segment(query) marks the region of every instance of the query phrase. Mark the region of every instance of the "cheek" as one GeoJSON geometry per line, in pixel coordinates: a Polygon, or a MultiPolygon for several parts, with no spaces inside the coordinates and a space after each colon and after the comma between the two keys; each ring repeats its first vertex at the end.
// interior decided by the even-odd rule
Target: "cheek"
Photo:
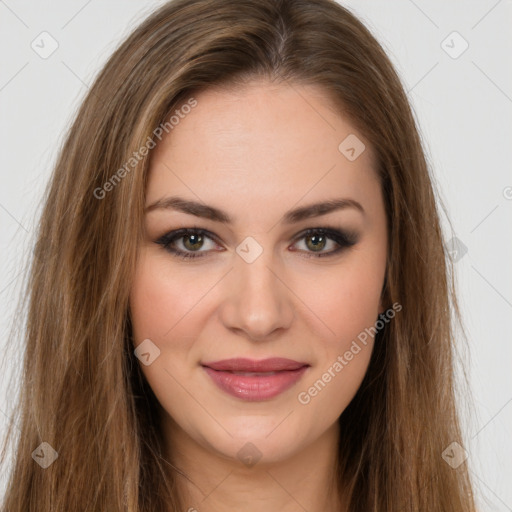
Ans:
{"type": "Polygon", "coordinates": [[[323,422],[330,425],[337,420],[355,396],[362,382],[367,370],[373,347],[373,341],[369,341],[365,344],[357,341],[353,343],[349,343],[330,357],[327,362],[312,375],[297,392],[296,399],[300,410],[310,418],[322,418],[323,422]]]}
{"type": "Polygon", "coordinates": [[[381,270],[372,272],[362,266],[356,270],[354,267],[351,272],[341,272],[337,278],[330,277],[324,284],[322,293],[310,294],[308,300],[318,308],[314,311],[321,320],[315,320],[318,328],[325,332],[328,326],[329,335],[318,337],[316,351],[318,357],[317,364],[310,376],[298,390],[296,398],[301,407],[312,417],[322,416],[326,422],[334,422],[349,404],[359,388],[368,368],[374,344],[375,327],[378,317],[380,294],[382,285],[381,270]]]}
{"type": "Polygon", "coordinates": [[[345,409],[356,393],[366,373],[374,344],[375,328],[378,318],[380,298],[385,272],[385,264],[384,253],[370,257],[361,251],[336,270],[330,270],[322,277],[316,276],[309,288],[307,304],[316,315],[309,316],[316,326],[311,326],[311,330],[318,333],[316,349],[318,366],[301,388],[297,397],[300,404],[307,405],[314,414],[324,414],[328,410],[333,420],[345,409]]]}
{"type": "Polygon", "coordinates": [[[185,325],[191,339],[194,333],[189,330],[196,328],[197,332],[200,327],[197,322],[187,322],[187,315],[191,315],[200,305],[201,298],[205,295],[214,282],[198,270],[197,277],[190,270],[186,272],[180,271],[179,266],[170,264],[169,259],[173,256],[148,254],[143,254],[139,261],[134,278],[130,299],[130,307],[135,341],[139,342],[146,338],[154,339],[161,344],[172,335],[173,339],[180,338],[179,334],[185,325]]]}
{"type": "Polygon", "coordinates": [[[341,265],[336,269],[329,269],[322,275],[311,276],[308,288],[306,305],[314,312],[319,331],[327,334],[324,338],[329,351],[336,350],[346,350],[351,340],[355,338],[367,328],[375,325],[378,317],[381,293],[384,279],[385,262],[377,258],[366,258],[363,253],[355,253],[345,265],[341,265]]]}
{"type": "MultiPolygon", "coordinates": [[[[147,254],[142,251],[135,273],[130,296],[130,311],[132,323],[134,348],[148,338],[158,349],[154,349],[158,355],[149,365],[141,364],[141,368],[148,382],[160,401],[170,401],[169,390],[177,388],[175,380],[185,383],[189,378],[188,371],[192,366],[194,342],[202,329],[197,313],[201,305],[200,301],[209,288],[204,278],[190,279],[190,274],[171,269],[167,255],[147,254]],[[195,313],[194,321],[189,321],[195,313]]],[[[170,402],[179,401],[176,395],[170,402]]]]}
{"type": "Polygon", "coordinates": [[[192,353],[191,349],[202,327],[198,322],[188,321],[201,305],[200,300],[211,286],[204,278],[190,279],[190,272],[186,274],[177,270],[172,270],[167,256],[141,251],[133,281],[130,297],[130,312],[132,323],[134,348],[148,339],[158,347],[158,356],[148,365],[140,363],[141,370],[158,400],[165,410],[174,417],[178,417],[191,406],[189,395],[184,391],[184,387],[190,380],[192,353]]]}

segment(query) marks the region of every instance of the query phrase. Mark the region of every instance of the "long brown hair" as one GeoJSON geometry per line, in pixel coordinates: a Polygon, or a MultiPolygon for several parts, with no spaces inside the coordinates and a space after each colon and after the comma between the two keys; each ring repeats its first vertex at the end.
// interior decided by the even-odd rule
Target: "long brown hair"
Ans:
{"type": "Polygon", "coordinates": [[[383,296],[386,304],[400,303],[403,309],[378,335],[369,367],[360,389],[340,418],[339,485],[348,491],[350,512],[466,512],[475,510],[466,463],[455,468],[443,460],[442,453],[454,440],[462,445],[454,388],[454,333],[450,311],[458,312],[450,261],[444,247],[436,196],[415,119],[402,85],[388,57],[371,33],[350,11],[331,0],[176,0],[160,7],[123,42],[102,69],[80,107],[61,150],[47,192],[27,288],[26,341],[16,430],[11,427],[8,438],[17,443],[2,511],[14,512],[70,510],[147,511],[184,510],[176,491],[176,470],[165,459],[161,436],[157,428],[157,401],[142,375],[133,351],[128,298],[143,226],[144,195],[151,152],[140,152],[174,110],[207,87],[241,86],[258,77],[277,82],[321,85],[340,110],[369,139],[377,155],[389,229],[388,263],[383,296]],[[45,470],[35,462],[34,450],[47,450],[46,441],[59,455],[45,470]]]}

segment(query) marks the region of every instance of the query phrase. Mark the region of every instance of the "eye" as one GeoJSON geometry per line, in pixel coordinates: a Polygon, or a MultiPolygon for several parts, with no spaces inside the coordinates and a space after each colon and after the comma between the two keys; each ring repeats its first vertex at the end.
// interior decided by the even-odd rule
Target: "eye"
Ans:
{"type": "Polygon", "coordinates": [[[205,230],[197,228],[184,228],[168,233],[155,242],[165,247],[163,248],[175,256],[184,259],[190,259],[202,257],[205,255],[201,254],[209,251],[199,251],[205,244],[205,240],[213,241],[213,236],[205,230]],[[181,242],[182,248],[175,248],[176,242],[181,242]]]}
{"type": "Polygon", "coordinates": [[[296,239],[300,241],[304,240],[305,252],[304,257],[325,257],[337,254],[343,250],[356,244],[358,240],[358,238],[355,232],[323,227],[321,228],[311,228],[300,234],[296,239]],[[328,246],[335,247],[328,251],[322,251],[328,246]]]}
{"type": "MultiPolygon", "coordinates": [[[[303,232],[295,238],[295,243],[304,241],[303,245],[306,249],[292,249],[292,251],[304,253],[304,257],[324,257],[333,255],[357,243],[358,239],[356,233],[330,228],[323,228],[311,228],[303,232]],[[324,251],[325,248],[330,246],[332,250],[324,251]]],[[[174,256],[183,259],[192,259],[204,257],[211,249],[215,250],[215,236],[206,230],[198,228],[183,228],[178,230],[167,233],[155,242],[160,245],[174,256]],[[212,242],[209,250],[207,241],[212,242]]]]}

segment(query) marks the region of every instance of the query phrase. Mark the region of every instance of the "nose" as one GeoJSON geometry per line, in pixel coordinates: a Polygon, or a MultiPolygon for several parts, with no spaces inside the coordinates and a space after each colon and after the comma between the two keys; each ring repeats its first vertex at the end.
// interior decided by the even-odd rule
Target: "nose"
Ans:
{"type": "Polygon", "coordinates": [[[287,284],[283,267],[273,263],[271,251],[264,251],[255,261],[249,262],[236,255],[233,268],[225,285],[224,298],[220,310],[220,318],[226,328],[235,331],[241,332],[248,338],[255,341],[261,341],[274,336],[277,331],[289,328],[294,318],[293,293],[287,284]]]}

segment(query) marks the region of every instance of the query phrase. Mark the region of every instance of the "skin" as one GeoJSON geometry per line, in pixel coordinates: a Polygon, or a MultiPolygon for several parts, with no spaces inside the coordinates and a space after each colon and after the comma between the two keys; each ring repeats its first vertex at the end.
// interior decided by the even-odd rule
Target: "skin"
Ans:
{"type": "MultiPolygon", "coordinates": [[[[189,476],[179,477],[178,484],[187,510],[310,511],[344,510],[343,503],[331,489],[339,431],[337,420],[357,392],[367,369],[373,345],[372,338],[307,404],[299,403],[298,394],[308,390],[344,354],[364,329],[375,325],[379,313],[385,310],[380,299],[385,276],[387,238],[385,210],[381,188],[376,174],[374,153],[367,140],[336,111],[321,87],[255,82],[236,90],[208,89],[195,96],[198,103],[155,148],[151,158],[146,199],[147,206],[173,194],[227,211],[236,220],[229,225],[170,209],[153,209],[145,214],[145,239],[141,246],[130,301],[135,347],[147,338],[159,348],[160,355],[142,369],[161,406],[162,429],[169,460],[189,476]],[[237,357],[260,359],[279,356],[311,364],[307,372],[292,388],[269,400],[250,402],[226,394],[215,385],[199,363],[237,357]],[[315,249],[307,237],[295,238],[305,229],[322,227],[352,230],[358,234],[358,242],[334,255],[315,258],[315,249]],[[365,209],[345,208],[285,226],[280,220],[289,209],[335,198],[352,198],[365,209]],[[203,238],[203,245],[180,238],[173,247],[207,255],[196,260],[180,260],[155,241],[172,230],[197,227],[211,231],[218,239],[203,238]],[[355,134],[367,148],[352,162],[337,147],[350,134],[355,134]],[[248,235],[255,239],[264,252],[249,264],[235,250],[248,235]],[[251,468],[242,462],[237,454],[250,441],[262,456],[251,468]]],[[[325,254],[336,249],[337,243],[329,238],[318,251],[325,254]]]]}

